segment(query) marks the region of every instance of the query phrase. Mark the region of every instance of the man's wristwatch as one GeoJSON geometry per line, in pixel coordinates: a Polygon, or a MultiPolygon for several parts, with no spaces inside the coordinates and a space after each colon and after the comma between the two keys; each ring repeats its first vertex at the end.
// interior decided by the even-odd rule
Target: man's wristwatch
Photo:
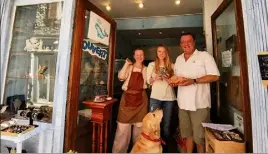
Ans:
{"type": "Polygon", "coordinates": [[[192,79],[194,80],[194,84],[198,83],[197,82],[197,80],[196,79],[192,79]]]}

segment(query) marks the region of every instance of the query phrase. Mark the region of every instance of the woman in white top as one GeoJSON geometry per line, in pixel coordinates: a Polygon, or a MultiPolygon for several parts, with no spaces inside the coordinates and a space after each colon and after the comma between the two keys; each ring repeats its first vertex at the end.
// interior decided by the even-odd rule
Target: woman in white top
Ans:
{"type": "MultiPolygon", "coordinates": [[[[164,141],[167,143],[169,136],[170,124],[172,113],[172,109],[174,102],[176,99],[175,93],[173,87],[171,87],[167,81],[169,77],[170,77],[174,74],[172,61],[171,63],[168,53],[168,48],[164,45],[159,45],[157,48],[156,53],[157,51],[157,56],[155,61],[150,63],[147,68],[147,81],[151,86],[152,84],[152,89],[150,97],[150,104],[149,111],[152,112],[158,108],[164,109],[163,110],[163,118],[161,124],[161,135],[164,141]]],[[[167,145],[163,146],[163,152],[167,152],[167,145]]]]}

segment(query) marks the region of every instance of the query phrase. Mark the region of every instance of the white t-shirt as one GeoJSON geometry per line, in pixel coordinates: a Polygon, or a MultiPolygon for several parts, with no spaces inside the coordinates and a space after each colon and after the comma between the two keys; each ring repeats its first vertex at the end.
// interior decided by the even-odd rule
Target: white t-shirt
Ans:
{"type": "MultiPolygon", "coordinates": [[[[201,52],[197,50],[195,50],[193,54],[187,61],[185,61],[184,54],[181,54],[181,55],[177,57],[174,68],[175,75],[179,77],[183,77],[192,79],[196,79],[207,75],[215,75],[220,76],[220,74],[214,59],[208,52],[201,52]]],[[[178,86],[178,92],[177,99],[179,108],[185,110],[196,111],[196,109],[211,107],[210,87],[210,83],[200,84],[196,83],[198,84],[194,84],[187,86],[178,86]]]]}
{"type": "MultiPolygon", "coordinates": [[[[167,81],[163,80],[158,80],[153,82],[152,87],[150,98],[151,98],[163,101],[171,101],[176,100],[175,92],[174,91],[173,87],[170,86],[167,81]]],[[[150,62],[147,68],[147,82],[148,84],[151,77],[154,78],[157,74],[155,72],[155,62],[150,62]]]]}

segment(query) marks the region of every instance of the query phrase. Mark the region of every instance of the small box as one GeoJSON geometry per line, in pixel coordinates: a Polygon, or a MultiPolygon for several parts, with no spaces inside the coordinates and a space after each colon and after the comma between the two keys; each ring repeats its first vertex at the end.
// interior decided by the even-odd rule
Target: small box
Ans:
{"type": "Polygon", "coordinates": [[[221,141],[216,138],[209,129],[206,128],[205,130],[206,152],[209,153],[245,153],[246,151],[246,147],[245,142],[227,141],[221,141]]]}

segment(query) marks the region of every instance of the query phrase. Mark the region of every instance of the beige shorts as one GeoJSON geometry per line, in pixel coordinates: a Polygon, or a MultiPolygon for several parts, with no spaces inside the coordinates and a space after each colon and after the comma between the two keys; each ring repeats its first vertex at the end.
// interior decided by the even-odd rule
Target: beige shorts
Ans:
{"type": "Polygon", "coordinates": [[[179,109],[179,125],[181,136],[182,138],[186,138],[193,137],[194,142],[197,144],[204,144],[205,140],[204,132],[204,128],[202,126],[201,122],[209,122],[210,120],[210,108],[206,108],[202,109],[198,109],[195,111],[189,111],[181,109],[179,109]]]}

